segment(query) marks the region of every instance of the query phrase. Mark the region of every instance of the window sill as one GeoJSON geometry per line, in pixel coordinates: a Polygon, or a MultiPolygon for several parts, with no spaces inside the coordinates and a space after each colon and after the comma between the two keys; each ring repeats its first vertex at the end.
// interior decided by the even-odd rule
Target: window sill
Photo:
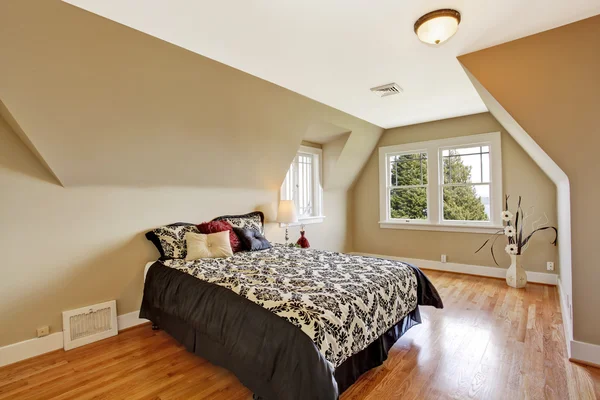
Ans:
{"type": "Polygon", "coordinates": [[[460,224],[433,224],[414,222],[381,221],[379,222],[380,228],[389,229],[423,230],[430,231],[462,232],[467,233],[476,233],[493,234],[505,228],[502,226],[491,226],[489,225],[479,226],[460,224]]]}
{"type": "Polygon", "coordinates": [[[315,217],[311,217],[299,218],[298,222],[289,224],[285,224],[281,223],[278,225],[283,228],[287,226],[292,227],[304,225],[315,224],[324,222],[325,216],[317,216],[315,217]]]}

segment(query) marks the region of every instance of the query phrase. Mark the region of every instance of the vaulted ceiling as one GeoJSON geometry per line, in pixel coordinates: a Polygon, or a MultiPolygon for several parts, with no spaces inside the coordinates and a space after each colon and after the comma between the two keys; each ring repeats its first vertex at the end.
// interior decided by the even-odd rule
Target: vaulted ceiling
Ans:
{"type": "Polygon", "coordinates": [[[324,2],[221,1],[217,2],[182,0],[69,0],[72,4],[59,0],[3,0],[0,5],[0,112],[47,169],[64,186],[101,185],[144,186],[191,186],[277,189],[302,139],[324,143],[330,155],[328,188],[349,188],[371,153],[385,127],[456,116],[486,110],[455,57],[459,54],[550,28],[600,12],[600,2],[587,0],[557,1],[491,1],[416,2],[405,0],[386,0],[374,3],[335,0],[324,2]],[[412,32],[412,24],[420,14],[441,6],[458,8],[464,16],[458,35],[437,49],[420,43],[412,32]],[[402,95],[379,99],[367,89],[393,80],[405,88],[402,95]]]}
{"type": "Polygon", "coordinates": [[[226,0],[217,1],[199,0],[65,0],[80,7],[274,83],[385,128],[452,117],[486,111],[485,107],[455,58],[460,55],[546,30],[600,13],[600,2],[596,0],[436,0],[424,1],[402,0],[359,1],[355,0],[254,1],[226,0]],[[420,43],[413,32],[413,23],[422,15],[435,9],[451,7],[459,10],[463,17],[458,33],[446,43],[437,48],[420,43]],[[402,95],[378,99],[368,88],[396,81],[405,91],[402,95]]]}

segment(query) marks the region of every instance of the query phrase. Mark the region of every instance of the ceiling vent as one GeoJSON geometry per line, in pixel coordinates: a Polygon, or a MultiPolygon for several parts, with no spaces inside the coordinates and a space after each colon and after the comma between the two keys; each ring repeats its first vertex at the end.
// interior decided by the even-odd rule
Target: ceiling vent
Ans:
{"type": "Polygon", "coordinates": [[[384,97],[399,94],[403,92],[403,90],[398,84],[394,83],[389,83],[391,84],[388,84],[376,87],[369,89],[374,93],[376,94],[380,97],[384,97]]]}

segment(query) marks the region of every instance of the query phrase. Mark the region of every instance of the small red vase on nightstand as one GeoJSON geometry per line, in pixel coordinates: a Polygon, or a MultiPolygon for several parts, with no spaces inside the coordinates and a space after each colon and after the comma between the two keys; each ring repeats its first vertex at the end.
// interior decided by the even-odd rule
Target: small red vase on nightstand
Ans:
{"type": "Polygon", "coordinates": [[[305,232],[303,228],[300,232],[301,237],[299,239],[297,242],[298,246],[299,244],[301,248],[309,248],[310,246],[310,244],[308,240],[305,236],[305,232]]]}

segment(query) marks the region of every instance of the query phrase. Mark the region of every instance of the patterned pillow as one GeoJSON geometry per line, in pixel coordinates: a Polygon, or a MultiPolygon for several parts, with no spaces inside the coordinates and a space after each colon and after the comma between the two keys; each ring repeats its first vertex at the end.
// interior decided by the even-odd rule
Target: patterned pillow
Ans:
{"type": "Polygon", "coordinates": [[[257,211],[242,215],[227,215],[218,217],[213,219],[213,221],[226,221],[230,223],[234,228],[243,228],[252,229],[258,231],[262,235],[264,235],[264,215],[261,211],[257,211]]]}
{"type": "Polygon", "coordinates": [[[186,249],[185,234],[189,232],[199,234],[200,232],[195,224],[183,223],[180,222],[157,228],[147,233],[146,234],[146,238],[152,242],[157,248],[162,258],[185,258],[187,253],[186,249]]]}
{"type": "Polygon", "coordinates": [[[255,229],[245,228],[238,228],[234,227],[233,229],[240,239],[242,243],[245,250],[253,251],[262,250],[268,249],[272,247],[269,241],[257,231],[255,229]]]}
{"type": "Polygon", "coordinates": [[[196,226],[202,234],[210,234],[225,231],[229,231],[230,237],[230,242],[231,248],[234,253],[242,250],[242,245],[239,238],[235,233],[230,223],[226,221],[213,221],[209,222],[205,222],[196,226]]]}

